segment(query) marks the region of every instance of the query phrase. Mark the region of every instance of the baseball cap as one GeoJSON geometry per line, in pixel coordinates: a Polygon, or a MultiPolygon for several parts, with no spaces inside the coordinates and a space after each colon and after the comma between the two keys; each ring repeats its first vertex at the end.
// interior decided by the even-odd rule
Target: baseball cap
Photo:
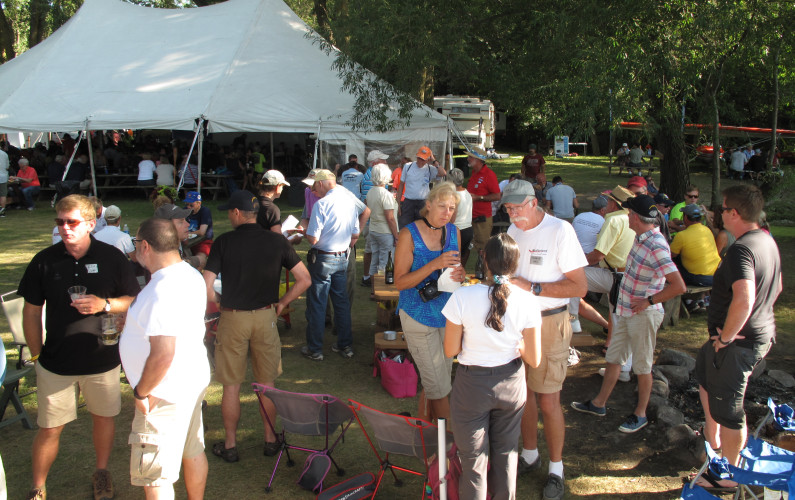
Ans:
{"type": "Polygon", "coordinates": [[[280,171],[276,170],[269,170],[264,173],[262,178],[260,182],[264,185],[273,186],[283,185],[290,186],[289,182],[287,182],[284,176],[280,171]]]}
{"type": "Polygon", "coordinates": [[[314,177],[315,182],[319,181],[330,180],[336,180],[336,177],[334,173],[327,169],[318,169],[314,177]]]}
{"type": "Polygon", "coordinates": [[[701,209],[697,204],[693,203],[682,208],[682,213],[690,218],[694,220],[702,218],[703,213],[701,209]]]}
{"type": "Polygon", "coordinates": [[[631,191],[626,188],[622,186],[618,185],[613,190],[608,193],[607,192],[608,196],[618,203],[620,206],[629,199],[635,196],[631,191]]]}
{"type": "Polygon", "coordinates": [[[528,148],[528,150],[537,150],[537,145],[535,144],[530,144],[528,148]]]}
{"type": "Polygon", "coordinates": [[[487,160],[487,156],[485,150],[477,146],[471,146],[468,151],[468,156],[476,158],[485,162],[487,160]]]}
{"type": "Polygon", "coordinates": [[[453,168],[448,172],[448,176],[451,181],[457,186],[463,185],[464,175],[463,171],[457,168],[453,168]]]}
{"type": "Polygon", "coordinates": [[[190,209],[186,208],[181,208],[173,204],[164,204],[157,209],[154,214],[154,217],[161,219],[169,220],[176,219],[184,219],[192,213],[190,209]]]}
{"type": "Polygon", "coordinates": [[[202,200],[201,194],[196,191],[190,191],[186,193],[185,202],[186,203],[190,203],[199,202],[203,201],[202,200]]]}
{"type": "Polygon", "coordinates": [[[236,190],[230,197],[226,204],[218,206],[218,209],[222,211],[236,209],[249,212],[257,212],[259,208],[259,203],[257,197],[248,190],[236,190]]]}
{"type": "Polygon", "coordinates": [[[104,213],[104,218],[107,220],[105,221],[114,222],[121,217],[121,212],[120,208],[114,205],[105,208],[104,213]]]}
{"type": "Polygon", "coordinates": [[[388,155],[384,153],[379,150],[372,150],[367,156],[367,160],[368,162],[372,162],[378,160],[385,160],[389,158],[389,155],[388,155]]]}
{"type": "Polygon", "coordinates": [[[428,160],[432,157],[432,153],[430,149],[426,146],[421,146],[417,152],[416,157],[418,157],[422,159],[427,161],[428,160]]]}
{"type": "Polygon", "coordinates": [[[656,204],[659,205],[668,206],[672,206],[675,204],[666,194],[662,193],[658,193],[654,198],[656,204]]]}
{"type": "Polygon", "coordinates": [[[647,187],[648,183],[647,182],[643,177],[639,176],[634,176],[629,179],[629,180],[627,184],[627,188],[629,188],[633,186],[642,187],[647,187]]]}
{"type": "Polygon", "coordinates": [[[594,210],[598,210],[606,207],[608,203],[608,199],[607,195],[601,194],[594,199],[594,200],[592,205],[594,210]]]}
{"type": "Polygon", "coordinates": [[[526,199],[535,199],[535,190],[532,184],[527,181],[521,180],[514,180],[505,187],[500,202],[502,206],[506,203],[520,204],[525,202],[526,199]]]}
{"type": "Polygon", "coordinates": [[[307,175],[307,177],[303,179],[302,180],[303,183],[311,187],[314,183],[315,177],[317,173],[320,169],[311,169],[307,175]]]}
{"type": "Polygon", "coordinates": [[[622,203],[622,207],[629,209],[644,217],[656,217],[659,212],[656,206],[653,198],[647,195],[642,195],[642,194],[629,199],[622,203]]]}

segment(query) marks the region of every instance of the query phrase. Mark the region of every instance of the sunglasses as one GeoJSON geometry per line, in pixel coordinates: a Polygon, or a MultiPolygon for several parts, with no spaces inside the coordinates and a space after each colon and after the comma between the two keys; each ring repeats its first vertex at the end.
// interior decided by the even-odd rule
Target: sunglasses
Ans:
{"type": "Polygon", "coordinates": [[[85,220],[77,219],[67,219],[55,218],[54,220],[57,226],[62,226],[67,225],[65,226],[73,227],[78,225],[83,222],[87,222],[85,220]]]}
{"type": "Polygon", "coordinates": [[[718,208],[721,214],[730,210],[734,210],[734,208],[730,207],[722,206],[718,208]]]}
{"type": "Polygon", "coordinates": [[[697,199],[699,196],[699,194],[692,195],[688,194],[685,196],[688,198],[697,199]]]}

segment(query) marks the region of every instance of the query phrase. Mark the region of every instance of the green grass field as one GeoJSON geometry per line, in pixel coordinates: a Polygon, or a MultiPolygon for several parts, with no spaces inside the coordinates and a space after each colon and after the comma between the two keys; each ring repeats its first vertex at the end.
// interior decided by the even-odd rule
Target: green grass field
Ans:
{"type": "MultiPolygon", "coordinates": [[[[277,387],[298,392],[321,392],[352,399],[389,412],[409,411],[416,415],[416,398],[397,400],[390,397],[372,375],[373,334],[378,331],[375,322],[375,303],[369,300],[369,290],[357,285],[353,310],[353,323],[356,357],[346,361],[329,350],[334,337],[326,330],[326,360],[320,364],[303,359],[298,350],[304,342],[304,298],[295,301],[291,329],[280,323],[284,374],[277,382],[277,387]]],[[[680,474],[690,465],[647,473],[640,466],[647,455],[593,456],[579,447],[577,431],[569,434],[564,456],[569,494],[592,498],[672,498],[678,495],[680,474]]],[[[221,387],[213,382],[207,396],[209,407],[205,413],[207,450],[210,467],[206,498],[262,498],[275,459],[262,456],[261,424],[254,395],[246,385],[241,391],[242,411],[238,440],[241,462],[234,464],[225,463],[208,452],[213,443],[224,438],[220,410],[221,387]]],[[[54,213],[47,199],[40,199],[34,212],[10,210],[7,217],[0,220],[0,293],[14,290],[34,253],[50,244],[54,213]]],[[[90,417],[83,407],[76,422],[68,424],[62,436],[60,453],[47,480],[50,498],[90,498],[90,476],[94,469],[90,417]]],[[[786,284],[776,309],[779,341],[769,356],[768,367],[791,371],[795,348],[795,292],[788,279],[795,275],[794,227],[772,228],[782,254],[786,284]]],[[[607,158],[583,157],[548,161],[548,177],[559,175],[577,191],[584,210],[600,191],[626,184],[627,176],[607,176],[607,158]]],[[[16,424],[0,430],[0,450],[7,475],[9,498],[22,498],[29,487],[31,475],[30,447],[35,433],[16,424]]],[[[143,491],[129,485],[127,436],[133,413],[133,400],[130,387],[125,382],[111,465],[118,498],[143,498],[143,491]]],[[[353,426],[335,454],[347,477],[366,471],[376,472],[377,463],[360,430],[353,426]]],[[[694,353],[705,339],[705,320],[702,314],[659,332],[657,348],[671,347],[694,353]]],[[[584,349],[583,363],[570,371],[570,377],[561,397],[566,409],[579,385],[593,386],[593,374],[602,361],[594,348],[584,349]]],[[[270,498],[315,498],[295,484],[306,454],[295,453],[296,467],[280,466],[270,498]]],[[[115,204],[122,209],[124,221],[134,230],[152,212],[151,205],[141,198],[104,199],[106,205],[115,204]]],[[[398,489],[386,478],[380,498],[416,498],[420,495],[421,481],[404,476],[406,484],[398,489]]],[[[540,473],[519,481],[519,498],[539,499],[544,479],[540,473]]],[[[501,180],[519,169],[520,155],[489,163],[501,180]]],[[[215,218],[216,235],[232,229],[224,213],[215,210],[219,202],[208,201],[215,218]]],[[[709,193],[710,178],[704,173],[694,173],[691,180],[702,187],[702,193],[709,193]]],[[[29,395],[23,402],[35,420],[37,398],[29,395]]],[[[280,200],[283,219],[288,214],[300,215],[300,210],[280,200]]],[[[1,317],[0,330],[5,341],[11,340],[5,317],[1,317]]],[[[632,398],[633,383],[617,389],[632,398]]],[[[583,327],[601,336],[600,328],[584,322],[583,327]]],[[[339,481],[332,470],[327,480],[327,486],[339,481]]],[[[185,498],[183,486],[177,485],[177,498],[185,498]]],[[[297,249],[303,258],[308,247],[305,242],[297,249]]],[[[358,256],[357,280],[361,275],[361,249],[358,256]]],[[[35,380],[27,380],[23,392],[35,385],[35,380]]],[[[8,350],[11,364],[16,352],[8,350]]],[[[298,439],[306,445],[318,441],[298,439]]],[[[584,432],[601,433],[599,427],[584,432]]]]}

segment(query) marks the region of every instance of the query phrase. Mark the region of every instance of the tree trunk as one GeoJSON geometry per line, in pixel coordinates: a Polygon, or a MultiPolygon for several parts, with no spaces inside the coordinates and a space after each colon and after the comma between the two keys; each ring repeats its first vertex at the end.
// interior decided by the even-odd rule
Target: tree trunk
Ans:
{"type": "Polygon", "coordinates": [[[776,152],[777,138],[777,117],[779,109],[780,94],[779,85],[779,57],[780,49],[777,49],[775,55],[773,69],[774,97],[771,128],[771,145],[767,163],[772,166],[776,152]]]}
{"type": "Polygon", "coordinates": [[[46,20],[49,7],[47,0],[31,0],[29,5],[30,11],[30,20],[28,40],[28,48],[31,48],[39,43],[47,36],[46,29],[46,20]]]}
{"type": "Polygon", "coordinates": [[[717,93],[717,85],[711,94],[713,112],[713,144],[712,175],[711,198],[711,207],[714,211],[718,204],[722,202],[722,198],[720,194],[720,178],[721,174],[720,145],[719,112],[716,95],[717,93]]]}
{"type": "Polygon", "coordinates": [[[589,136],[590,134],[590,142],[593,156],[600,156],[601,154],[598,135],[593,127],[590,127],[589,136]]]}
{"type": "Polygon", "coordinates": [[[661,179],[660,190],[675,200],[684,200],[686,188],[689,183],[689,168],[685,146],[684,136],[681,126],[681,119],[678,114],[674,113],[660,124],[657,140],[659,148],[663,155],[661,162],[661,179]]]}
{"type": "Polygon", "coordinates": [[[15,57],[14,41],[15,37],[13,29],[6,16],[2,4],[0,4],[0,62],[5,62],[15,57]]]}
{"type": "Polygon", "coordinates": [[[418,98],[421,102],[429,106],[433,107],[434,87],[433,67],[424,67],[422,71],[418,98]]]}
{"type": "Polygon", "coordinates": [[[330,43],[335,44],[333,34],[330,27],[328,9],[326,0],[314,0],[314,11],[320,35],[326,38],[330,43]]]}

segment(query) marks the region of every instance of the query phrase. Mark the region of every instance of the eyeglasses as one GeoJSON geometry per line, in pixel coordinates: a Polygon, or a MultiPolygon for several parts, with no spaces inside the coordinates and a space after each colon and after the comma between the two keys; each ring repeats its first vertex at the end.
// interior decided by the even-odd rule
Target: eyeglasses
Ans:
{"type": "Polygon", "coordinates": [[[506,212],[511,213],[515,213],[519,211],[525,207],[530,201],[531,200],[526,201],[520,205],[519,205],[512,207],[505,206],[506,212]]]}
{"type": "Polygon", "coordinates": [[[67,219],[55,218],[54,220],[57,226],[62,226],[67,225],[65,226],[73,227],[78,225],[83,222],[87,222],[85,220],[77,219],[67,219]]]}
{"type": "Polygon", "coordinates": [[[725,212],[730,210],[734,210],[734,208],[730,207],[722,206],[718,208],[721,214],[725,212]]]}
{"type": "Polygon", "coordinates": [[[699,197],[699,194],[691,195],[692,194],[687,194],[686,196],[687,198],[696,199],[699,197]]]}

